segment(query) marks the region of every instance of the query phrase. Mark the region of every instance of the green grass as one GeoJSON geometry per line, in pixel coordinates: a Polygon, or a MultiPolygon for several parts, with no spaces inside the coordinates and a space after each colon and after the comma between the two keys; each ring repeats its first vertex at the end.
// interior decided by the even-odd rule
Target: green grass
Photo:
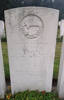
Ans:
{"type": "Polygon", "coordinates": [[[3,55],[4,67],[5,75],[6,79],[9,79],[10,76],[9,69],[8,57],[7,46],[6,42],[2,42],[2,47],[3,55]]]}
{"type": "MultiPolygon", "coordinates": [[[[53,75],[56,80],[58,76],[59,63],[60,61],[61,46],[61,42],[57,42],[56,51],[55,61],[54,66],[54,74],[53,75]]],[[[9,74],[9,68],[8,59],[7,46],[6,42],[2,42],[2,47],[3,53],[4,65],[5,75],[8,80],[9,78],[10,75],[9,74]]]]}
{"type": "Polygon", "coordinates": [[[13,96],[12,96],[9,94],[6,95],[6,100],[59,100],[59,99],[56,93],[50,92],[52,93],[47,93],[44,91],[41,92],[37,91],[27,91],[29,90],[17,93],[13,96]]]}
{"type": "Polygon", "coordinates": [[[54,64],[54,71],[53,75],[54,79],[57,79],[58,77],[59,67],[60,61],[61,49],[62,43],[61,42],[57,42],[56,47],[55,59],[54,64]]]}

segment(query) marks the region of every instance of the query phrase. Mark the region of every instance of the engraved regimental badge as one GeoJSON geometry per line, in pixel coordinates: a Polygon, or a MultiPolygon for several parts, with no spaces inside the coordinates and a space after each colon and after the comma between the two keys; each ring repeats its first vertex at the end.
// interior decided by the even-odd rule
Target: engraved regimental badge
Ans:
{"type": "Polygon", "coordinates": [[[32,14],[25,16],[22,21],[21,24],[23,33],[27,38],[31,39],[38,38],[43,31],[44,29],[44,25],[42,19],[36,15],[30,15],[32,14]]]}

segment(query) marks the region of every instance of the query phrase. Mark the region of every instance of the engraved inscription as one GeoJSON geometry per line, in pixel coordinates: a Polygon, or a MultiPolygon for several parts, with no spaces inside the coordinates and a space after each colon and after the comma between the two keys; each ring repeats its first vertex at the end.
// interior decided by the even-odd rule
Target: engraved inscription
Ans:
{"type": "Polygon", "coordinates": [[[35,15],[26,15],[28,16],[24,17],[21,23],[22,30],[25,36],[30,39],[37,38],[39,35],[40,37],[40,35],[42,32],[44,28],[43,21],[40,19],[41,18],[35,15]]]}

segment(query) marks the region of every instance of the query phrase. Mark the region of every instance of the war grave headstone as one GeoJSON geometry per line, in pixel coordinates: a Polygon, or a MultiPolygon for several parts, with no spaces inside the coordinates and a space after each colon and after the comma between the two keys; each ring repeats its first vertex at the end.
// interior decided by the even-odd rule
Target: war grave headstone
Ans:
{"type": "Polygon", "coordinates": [[[5,82],[4,69],[3,61],[2,50],[1,43],[1,39],[4,35],[4,22],[0,20],[0,98],[4,98],[6,85],[5,86],[5,82]]]}
{"type": "Polygon", "coordinates": [[[13,93],[25,90],[37,90],[41,91],[46,90],[44,91],[50,92],[52,88],[53,69],[54,63],[55,52],[56,42],[57,31],[58,23],[59,11],[55,9],[48,8],[42,7],[19,7],[21,8],[16,8],[8,10],[5,11],[5,15],[6,31],[7,36],[8,52],[9,57],[10,73],[11,80],[12,94],[15,94],[13,93]]]}

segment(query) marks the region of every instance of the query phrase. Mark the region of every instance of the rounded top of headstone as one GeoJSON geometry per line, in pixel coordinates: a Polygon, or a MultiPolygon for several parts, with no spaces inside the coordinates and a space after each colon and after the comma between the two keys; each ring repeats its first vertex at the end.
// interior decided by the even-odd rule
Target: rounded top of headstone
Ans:
{"type": "Polygon", "coordinates": [[[4,21],[0,20],[0,37],[1,39],[4,35],[4,21]]]}

